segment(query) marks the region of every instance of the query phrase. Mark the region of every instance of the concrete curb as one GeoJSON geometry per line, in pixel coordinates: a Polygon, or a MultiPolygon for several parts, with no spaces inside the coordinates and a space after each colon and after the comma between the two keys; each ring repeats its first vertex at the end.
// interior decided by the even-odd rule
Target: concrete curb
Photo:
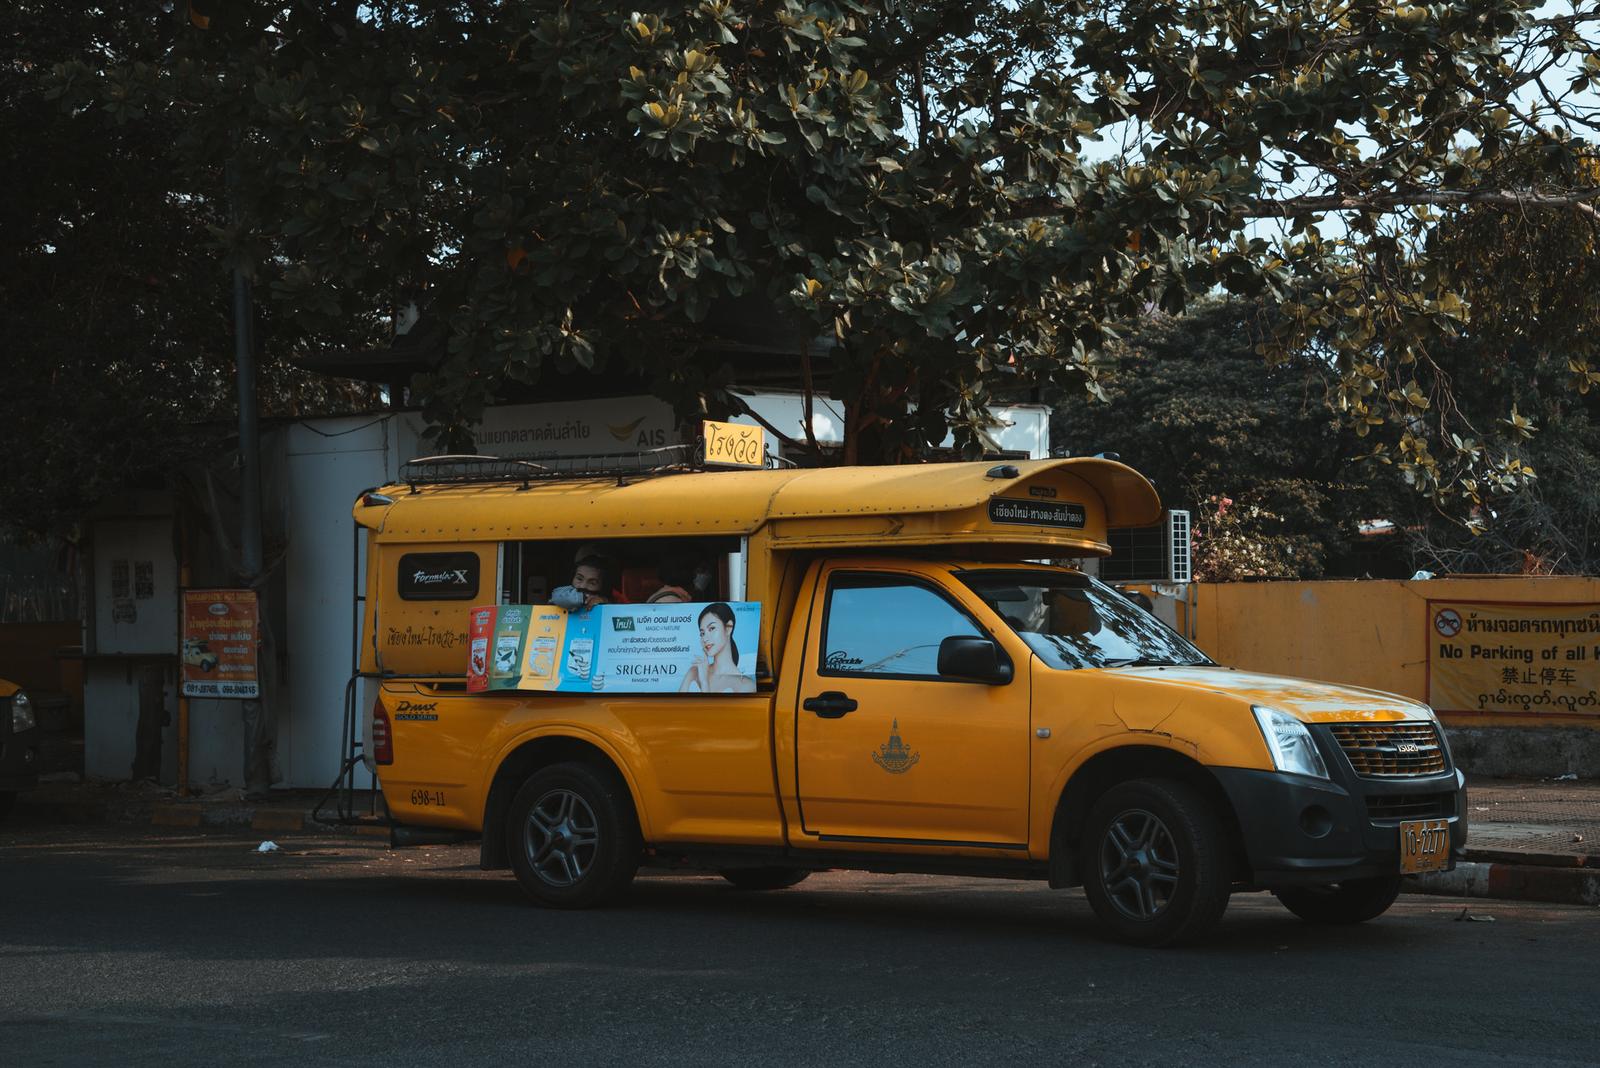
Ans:
{"type": "Polygon", "coordinates": [[[295,808],[262,807],[246,804],[204,804],[177,802],[115,804],[53,801],[40,804],[19,799],[9,824],[15,826],[106,824],[149,825],[160,827],[249,829],[260,832],[286,834],[303,832],[338,833],[387,838],[390,832],[387,823],[377,821],[346,825],[315,820],[311,811],[295,808]]]}
{"type": "Polygon", "coordinates": [[[1533,901],[1585,905],[1600,905],[1600,869],[1580,866],[1552,867],[1533,864],[1465,861],[1449,872],[1431,873],[1413,877],[1406,884],[1407,892],[1462,897],[1533,901]]]}

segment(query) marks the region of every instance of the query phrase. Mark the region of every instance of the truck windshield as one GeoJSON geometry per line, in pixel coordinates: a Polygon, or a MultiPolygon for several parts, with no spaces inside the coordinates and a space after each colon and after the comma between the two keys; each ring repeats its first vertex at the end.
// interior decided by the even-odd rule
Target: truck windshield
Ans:
{"type": "Polygon", "coordinates": [[[984,570],[961,573],[958,577],[1011,626],[1042,660],[1057,669],[1171,665],[1205,665],[1213,662],[1179,634],[1111,588],[1084,576],[1065,572],[984,570]]]}

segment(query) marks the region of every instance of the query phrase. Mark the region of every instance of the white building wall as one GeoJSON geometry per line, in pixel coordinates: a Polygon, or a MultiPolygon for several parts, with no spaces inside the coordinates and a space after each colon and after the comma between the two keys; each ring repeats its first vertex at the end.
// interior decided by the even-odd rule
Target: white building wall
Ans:
{"type": "MultiPolygon", "coordinates": [[[[343,753],[344,690],[352,673],[353,593],[357,566],[351,509],[358,492],[396,479],[400,463],[417,453],[416,435],[401,417],[310,420],[287,428],[285,502],[288,670],[277,712],[279,761],[285,785],[295,787],[328,786],[338,773],[343,753]]],[[[358,694],[358,711],[363,715],[371,704],[371,693],[358,694]]]]}
{"type": "Polygon", "coordinates": [[[92,524],[91,609],[86,621],[85,708],[94,710],[85,720],[85,774],[94,778],[128,779],[134,759],[140,672],[154,665],[163,669],[167,710],[175,712],[172,663],[178,645],[177,578],[172,515],[141,501],[129,502],[128,514],[99,520],[92,524]]]}

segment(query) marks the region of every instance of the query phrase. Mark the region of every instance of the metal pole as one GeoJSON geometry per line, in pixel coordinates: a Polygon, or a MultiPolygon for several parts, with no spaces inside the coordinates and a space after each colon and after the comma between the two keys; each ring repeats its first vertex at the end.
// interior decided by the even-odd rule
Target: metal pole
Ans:
{"type": "MultiPolygon", "coordinates": [[[[264,570],[261,503],[261,463],[251,284],[242,264],[235,263],[233,278],[233,304],[239,421],[240,488],[240,571],[244,583],[258,591],[258,619],[266,620],[265,592],[261,582],[264,570]]],[[[258,664],[262,699],[241,702],[244,731],[244,768],[245,790],[248,795],[263,795],[270,785],[271,774],[266,749],[269,739],[266,676],[270,668],[270,651],[265,650],[258,664]]],[[[242,217],[239,201],[239,175],[237,161],[231,161],[226,170],[232,219],[237,226],[242,217]]]]}
{"type": "MultiPolygon", "coordinates": [[[[177,765],[177,794],[180,798],[189,796],[190,734],[190,700],[184,693],[184,667],[181,657],[177,667],[177,708],[178,712],[177,765]]],[[[179,588],[179,644],[180,650],[186,625],[185,604],[185,594],[192,581],[189,553],[189,537],[186,517],[180,513],[178,522],[180,527],[179,539],[180,551],[178,584],[179,588]]]]}
{"type": "MultiPolygon", "coordinates": [[[[235,264],[233,280],[233,304],[239,414],[239,446],[241,461],[241,515],[240,562],[244,580],[253,586],[263,569],[261,498],[261,479],[256,365],[254,348],[251,285],[249,278],[241,265],[235,264]]],[[[229,164],[228,179],[235,222],[239,221],[237,165],[229,164]]]]}

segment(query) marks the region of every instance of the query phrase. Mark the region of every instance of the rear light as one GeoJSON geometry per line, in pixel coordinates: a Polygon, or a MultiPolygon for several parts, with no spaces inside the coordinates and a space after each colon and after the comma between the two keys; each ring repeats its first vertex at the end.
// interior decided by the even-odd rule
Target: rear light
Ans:
{"type": "Polygon", "coordinates": [[[383,706],[381,697],[375,700],[372,712],[372,728],[373,758],[378,765],[392,765],[394,761],[393,743],[390,719],[383,706]]]}

